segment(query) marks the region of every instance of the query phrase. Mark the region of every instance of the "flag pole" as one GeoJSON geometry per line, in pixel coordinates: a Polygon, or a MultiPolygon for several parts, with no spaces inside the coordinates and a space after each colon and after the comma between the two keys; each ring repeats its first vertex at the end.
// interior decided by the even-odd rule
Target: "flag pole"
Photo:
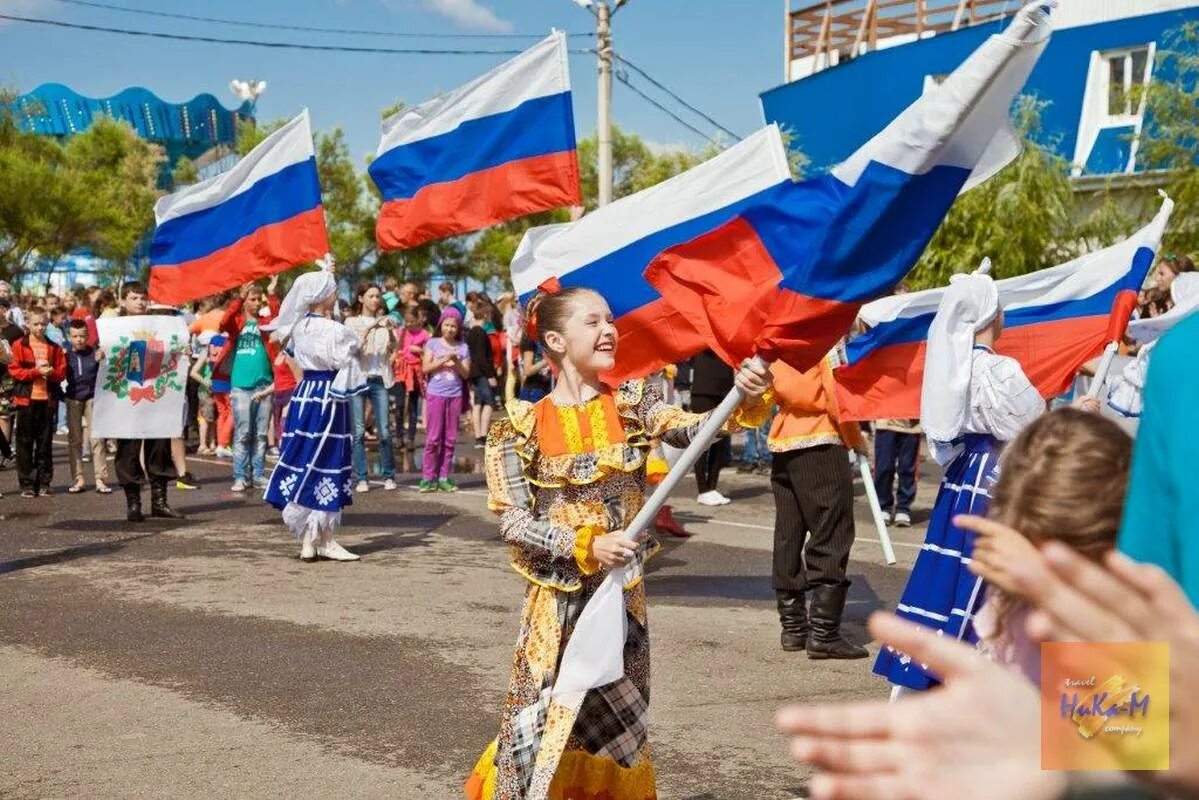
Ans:
{"type": "Polygon", "coordinates": [[[896,564],[896,559],[893,547],[875,487],[867,458],[859,454],[854,454],[863,482],[875,526],[879,537],[887,566],[896,564]]]}
{"type": "Polygon", "coordinates": [[[1100,395],[1109,375],[1114,358],[1117,353],[1119,342],[1111,341],[1106,346],[1099,365],[1086,395],[1091,398],[1098,398],[1100,395]]]}
{"type": "MultiPolygon", "coordinates": [[[[673,490],[690,471],[698,459],[710,446],[726,422],[745,399],[744,393],[735,386],[709,415],[687,447],[636,515],[626,532],[631,538],[643,539],[660,509],[665,503],[673,490]]],[[[753,356],[752,363],[764,369],[770,365],[758,356],[753,356]]]]}

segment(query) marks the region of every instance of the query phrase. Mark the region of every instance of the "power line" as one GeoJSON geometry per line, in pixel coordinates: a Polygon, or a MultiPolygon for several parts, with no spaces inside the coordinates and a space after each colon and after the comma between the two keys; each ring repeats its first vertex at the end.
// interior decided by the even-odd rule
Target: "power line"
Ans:
{"type": "Polygon", "coordinates": [[[683,126],[720,149],[725,149],[722,144],[684,120],[672,111],[632,84],[624,73],[618,71],[614,73],[615,78],[636,94],[683,126]]]}
{"type": "Polygon", "coordinates": [[[743,138],[724,126],[696,107],[684,100],[674,92],[655,79],[646,72],[617,53],[613,53],[614,57],[650,83],[668,95],[681,105],[699,116],[719,130],[739,141],[743,138]]]}
{"type": "MultiPolygon", "coordinates": [[[[371,54],[422,55],[517,55],[525,51],[509,49],[457,49],[361,47],[234,39],[117,28],[36,18],[0,13],[0,19],[64,28],[170,40],[249,46],[277,49],[292,49],[310,51],[342,52],[371,54]]],[[[585,54],[595,52],[590,49],[570,49],[571,54],[585,54]]]]}
{"type": "MultiPolygon", "coordinates": [[[[286,30],[304,32],[404,38],[523,39],[543,39],[546,34],[426,33],[400,32],[291,25],[279,23],[267,23],[202,16],[133,8],[87,0],[56,0],[56,2],[77,6],[159,17],[264,29],[286,30]]],[[[569,34],[569,36],[588,36],[593,34],[577,34],[569,34]]]]}

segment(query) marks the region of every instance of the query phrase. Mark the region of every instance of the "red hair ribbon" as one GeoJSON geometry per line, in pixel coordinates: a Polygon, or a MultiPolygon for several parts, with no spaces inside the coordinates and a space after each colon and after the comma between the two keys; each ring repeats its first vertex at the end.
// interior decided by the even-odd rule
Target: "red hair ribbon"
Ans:
{"type": "MultiPolygon", "coordinates": [[[[550,295],[557,294],[562,288],[558,277],[550,277],[543,282],[538,286],[538,290],[550,295]]],[[[532,340],[537,341],[539,338],[539,329],[536,310],[535,308],[526,321],[526,333],[532,340]]]]}

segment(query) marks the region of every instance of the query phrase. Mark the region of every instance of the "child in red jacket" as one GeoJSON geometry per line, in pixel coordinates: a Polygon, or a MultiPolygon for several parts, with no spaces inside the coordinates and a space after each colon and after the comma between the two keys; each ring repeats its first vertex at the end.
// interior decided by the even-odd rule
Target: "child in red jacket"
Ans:
{"type": "Polygon", "coordinates": [[[64,351],[45,336],[49,316],[41,307],[31,309],[26,313],[27,335],[12,345],[13,354],[8,370],[15,383],[13,397],[16,408],[16,443],[19,480],[22,496],[28,498],[51,494],[50,484],[53,470],[51,446],[56,424],[58,403],[62,395],[61,383],[65,380],[67,367],[64,351]]]}

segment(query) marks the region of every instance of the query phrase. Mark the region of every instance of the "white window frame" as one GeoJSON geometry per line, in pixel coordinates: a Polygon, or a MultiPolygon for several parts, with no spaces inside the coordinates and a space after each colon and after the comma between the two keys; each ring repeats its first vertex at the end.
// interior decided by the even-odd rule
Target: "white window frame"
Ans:
{"type": "Polygon", "coordinates": [[[1127,173],[1134,172],[1148,96],[1143,92],[1138,106],[1129,113],[1116,115],[1108,113],[1111,83],[1110,60],[1117,57],[1125,58],[1125,91],[1130,93],[1132,86],[1132,53],[1143,50],[1147,51],[1144,84],[1147,88],[1153,79],[1157,42],[1143,44],[1103,51],[1092,51],[1081,112],[1074,160],[1073,175],[1081,175],[1101,132],[1106,129],[1132,126],[1134,130],[1128,160],[1122,172],[1127,173]]]}

